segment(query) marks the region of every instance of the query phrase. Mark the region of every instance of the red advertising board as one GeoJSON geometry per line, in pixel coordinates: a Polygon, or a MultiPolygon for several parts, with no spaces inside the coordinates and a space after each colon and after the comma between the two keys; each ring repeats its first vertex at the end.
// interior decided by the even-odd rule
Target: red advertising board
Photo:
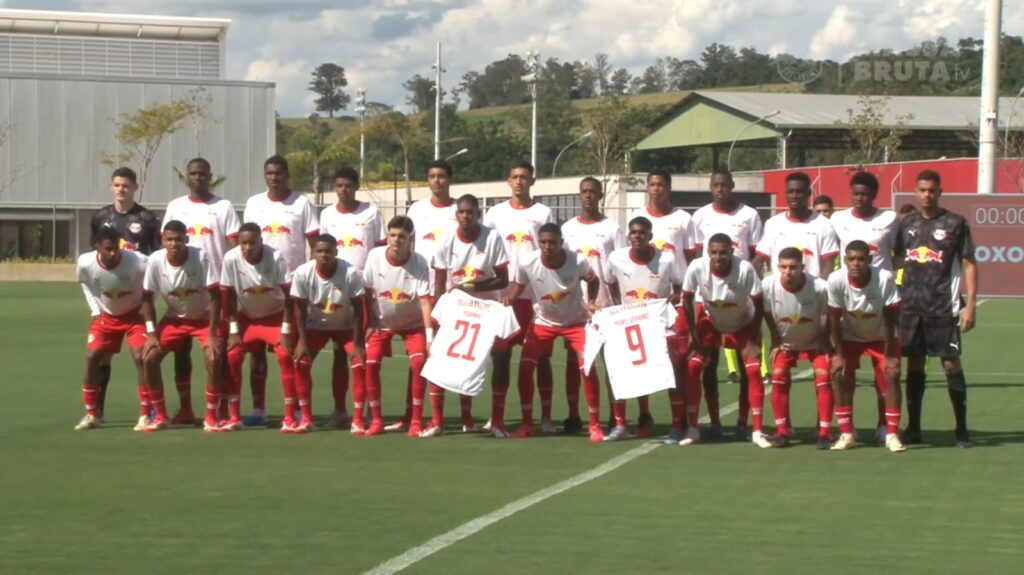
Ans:
{"type": "MultiPolygon", "coordinates": [[[[999,194],[989,195],[944,193],[939,201],[945,209],[962,215],[968,220],[975,245],[975,257],[979,267],[979,297],[1024,298],[1024,195],[999,194]]],[[[898,193],[893,195],[893,208],[897,210],[905,204],[918,205],[913,193],[898,193]]]]}

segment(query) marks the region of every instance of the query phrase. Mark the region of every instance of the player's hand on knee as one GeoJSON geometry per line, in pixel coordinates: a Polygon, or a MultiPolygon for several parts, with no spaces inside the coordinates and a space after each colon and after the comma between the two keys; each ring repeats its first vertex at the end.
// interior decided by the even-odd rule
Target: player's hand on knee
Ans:
{"type": "Polygon", "coordinates": [[[242,340],[239,334],[229,334],[227,341],[227,349],[230,350],[241,345],[242,344],[242,340]]]}
{"type": "Polygon", "coordinates": [[[366,350],[365,345],[353,345],[352,358],[358,358],[361,362],[365,363],[366,355],[366,350]]]}
{"type": "Polygon", "coordinates": [[[294,357],[295,347],[295,343],[293,338],[288,334],[282,334],[278,342],[278,346],[285,350],[290,357],[294,357]]]}
{"type": "Polygon", "coordinates": [[[883,368],[885,375],[891,378],[894,377],[898,377],[900,370],[900,358],[898,357],[886,356],[884,360],[883,368]]]}
{"type": "Polygon", "coordinates": [[[292,358],[297,362],[302,360],[302,359],[310,356],[305,340],[300,338],[296,344],[292,353],[292,358]]]}
{"type": "Polygon", "coordinates": [[[830,376],[834,379],[842,376],[846,370],[846,361],[842,354],[836,354],[831,358],[830,367],[830,376]]]}

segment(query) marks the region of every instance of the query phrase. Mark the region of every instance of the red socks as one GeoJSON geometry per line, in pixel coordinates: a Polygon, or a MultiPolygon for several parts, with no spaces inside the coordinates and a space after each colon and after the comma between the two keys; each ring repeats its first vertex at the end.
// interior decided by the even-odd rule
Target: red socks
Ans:
{"type": "Polygon", "coordinates": [[[886,410],[885,413],[887,434],[898,434],[901,417],[901,410],[886,410]]]}
{"type": "Polygon", "coordinates": [[[411,383],[411,422],[422,423],[422,416],[424,399],[427,385],[426,381],[421,375],[426,359],[423,355],[417,355],[410,358],[410,365],[412,370],[411,383]]]}
{"type": "Polygon", "coordinates": [[[853,415],[853,406],[845,406],[843,407],[836,407],[835,412],[839,425],[841,434],[854,434],[853,415]]]}
{"type": "Polygon", "coordinates": [[[828,438],[830,437],[831,424],[834,410],[834,394],[828,373],[815,377],[816,395],[818,414],[818,436],[828,438]]]}
{"type": "Polygon", "coordinates": [[[537,376],[538,388],[541,405],[541,421],[551,421],[553,389],[554,385],[552,372],[549,361],[546,367],[538,365],[537,370],[537,376]]]}
{"type": "Polygon", "coordinates": [[[98,409],[100,390],[100,386],[96,385],[83,385],[83,403],[87,414],[96,417],[98,416],[98,409]]]}
{"type": "Polygon", "coordinates": [[[430,399],[432,411],[432,416],[431,425],[434,426],[439,427],[443,426],[443,417],[445,397],[445,389],[431,383],[430,388],[430,399]]]}
{"type": "MultiPolygon", "coordinates": [[[[744,365],[748,378],[748,388],[749,408],[752,413],[753,419],[753,432],[762,431],[763,424],[764,386],[764,382],[761,373],[761,369],[760,362],[755,359],[744,359],[744,365]]],[[[741,401],[740,410],[740,423],[745,423],[746,419],[742,403],[741,401]]]]}
{"type": "MultiPolygon", "coordinates": [[[[698,427],[701,397],[703,390],[702,377],[705,366],[704,358],[695,355],[687,364],[687,372],[684,384],[684,396],[687,425],[695,429],[698,427]]],[[[718,413],[717,397],[716,396],[714,414],[718,413]]],[[[711,412],[711,400],[709,396],[709,412],[711,412]]]]}
{"type": "Polygon", "coordinates": [[[686,404],[683,392],[677,389],[670,389],[669,392],[671,415],[672,415],[672,428],[681,434],[683,430],[683,423],[685,418],[686,408],[686,404]]]}
{"type": "Polygon", "coordinates": [[[218,409],[221,397],[221,392],[209,385],[207,385],[205,390],[206,408],[206,418],[209,419],[216,420],[217,414],[217,409],[218,409]]]}
{"type": "Polygon", "coordinates": [[[781,375],[777,374],[772,377],[773,384],[771,395],[773,414],[775,418],[776,432],[778,435],[789,436],[790,418],[790,401],[791,377],[789,373],[781,375]]]}
{"type": "Polygon", "coordinates": [[[148,416],[151,409],[149,398],[148,388],[141,384],[137,386],[137,393],[140,406],[139,415],[142,416],[148,416]]]}
{"type": "MultiPolygon", "coordinates": [[[[157,418],[160,419],[167,420],[168,418],[165,401],[164,389],[162,388],[150,388],[148,393],[152,407],[156,412],[157,418]]],[[[98,392],[98,386],[97,389],[97,394],[98,392]]]]}
{"type": "Polygon", "coordinates": [[[626,413],[627,409],[625,400],[613,400],[612,405],[613,416],[615,421],[615,425],[619,427],[626,427],[626,413]]]}
{"type": "Polygon", "coordinates": [[[366,394],[369,404],[372,422],[378,422],[383,423],[381,401],[381,363],[377,362],[368,362],[366,365],[366,394]]]}
{"type": "MultiPolygon", "coordinates": [[[[600,425],[600,383],[596,369],[592,370],[590,374],[584,377],[584,390],[588,407],[589,421],[589,426],[600,425]]],[[[582,372],[582,362],[580,362],[580,369],[582,372]]]]}

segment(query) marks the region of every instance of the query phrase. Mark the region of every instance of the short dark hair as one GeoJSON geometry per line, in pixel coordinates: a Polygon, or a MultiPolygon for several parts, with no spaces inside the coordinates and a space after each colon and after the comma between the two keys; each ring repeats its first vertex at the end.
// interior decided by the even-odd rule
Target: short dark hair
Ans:
{"type": "Polygon", "coordinates": [[[934,182],[937,186],[941,186],[941,177],[936,171],[932,170],[924,170],[918,174],[915,181],[930,181],[934,182]]]}
{"type": "Polygon", "coordinates": [[[207,170],[209,171],[213,170],[209,161],[202,157],[195,157],[187,162],[186,167],[190,166],[197,163],[204,164],[207,170]]]}
{"type": "Polygon", "coordinates": [[[453,169],[450,163],[442,159],[438,159],[429,163],[427,169],[428,174],[431,169],[441,169],[445,171],[449,178],[453,176],[453,169]]]}
{"type": "Polygon", "coordinates": [[[855,185],[862,185],[870,189],[877,195],[879,188],[879,183],[877,177],[869,172],[865,171],[857,171],[851,178],[849,184],[851,188],[855,185]]]}
{"type": "Polygon", "coordinates": [[[459,197],[456,201],[456,206],[467,204],[471,205],[474,209],[478,210],[480,209],[479,200],[475,195],[467,193],[459,197]]]}
{"type": "Polygon", "coordinates": [[[789,260],[796,260],[802,262],[803,260],[803,254],[800,250],[795,247],[786,247],[779,252],[777,259],[780,260],[784,259],[789,260]]]}
{"type": "Polygon", "coordinates": [[[354,168],[346,166],[347,167],[342,167],[335,171],[332,180],[333,181],[340,179],[346,179],[352,181],[358,186],[360,183],[360,179],[359,172],[354,168]]]}
{"type": "Polygon", "coordinates": [[[708,245],[715,243],[716,244],[724,244],[733,247],[733,240],[727,234],[721,233],[716,233],[711,236],[707,242],[708,245]]]}
{"type": "Polygon", "coordinates": [[[387,230],[396,229],[400,229],[410,234],[414,231],[414,224],[412,219],[406,216],[400,215],[396,215],[389,220],[387,226],[387,230]]]}
{"type": "Polygon", "coordinates": [[[326,233],[321,233],[313,238],[313,245],[320,243],[326,243],[332,246],[337,246],[337,239],[333,235],[326,233]]]}
{"type": "Polygon", "coordinates": [[[162,229],[163,232],[169,232],[167,231],[176,232],[187,236],[187,229],[184,223],[178,220],[171,220],[164,225],[162,229]]]}
{"type": "Polygon", "coordinates": [[[905,204],[899,208],[898,213],[900,215],[904,215],[918,211],[918,207],[912,204],[905,204]]]}
{"type": "Polygon", "coordinates": [[[244,232],[255,233],[262,236],[262,231],[260,227],[257,223],[253,222],[246,222],[241,225],[239,229],[239,234],[244,232]]]}
{"type": "Polygon", "coordinates": [[[96,233],[93,238],[93,246],[96,246],[105,241],[111,241],[120,246],[121,235],[114,227],[101,227],[96,233]]]}
{"type": "Polygon", "coordinates": [[[811,186],[811,180],[807,174],[803,172],[797,171],[789,174],[786,178],[785,182],[796,181],[801,182],[805,184],[809,187],[811,186]]]}
{"type": "Polygon", "coordinates": [[[728,169],[720,168],[715,168],[711,173],[709,179],[713,179],[715,175],[723,175],[728,177],[730,181],[733,181],[733,177],[732,173],[728,169]]]}
{"type": "Polygon", "coordinates": [[[552,233],[561,239],[562,235],[561,228],[555,223],[549,222],[544,224],[539,228],[538,232],[538,236],[542,234],[548,233],[552,233]]]}
{"type": "Polygon", "coordinates": [[[861,240],[855,240],[846,245],[845,251],[847,255],[852,252],[862,252],[870,256],[870,249],[868,245],[865,241],[861,240]]]}
{"type": "Polygon", "coordinates": [[[123,166],[118,168],[113,171],[111,177],[111,181],[116,178],[121,178],[126,179],[130,181],[134,184],[138,183],[137,175],[135,171],[128,167],[123,166]]]}
{"type": "Polygon", "coordinates": [[[596,178],[592,176],[587,176],[582,179],[579,183],[579,187],[582,188],[583,184],[589,182],[593,183],[597,185],[598,192],[603,193],[603,186],[601,182],[596,178]]]}
{"type": "Polygon", "coordinates": [[[509,169],[509,173],[516,169],[527,169],[532,177],[535,173],[535,169],[533,165],[528,161],[522,160],[513,164],[509,169]]]}
{"type": "Polygon", "coordinates": [[[826,204],[831,208],[834,208],[834,201],[830,196],[826,195],[820,195],[814,198],[813,205],[826,204]]]}
{"type": "Polygon", "coordinates": [[[664,179],[669,188],[671,188],[672,180],[671,174],[666,170],[658,168],[654,168],[649,171],[646,178],[646,182],[649,183],[653,177],[660,177],[664,179]]]}
{"type": "Polygon", "coordinates": [[[647,218],[643,216],[637,216],[630,220],[628,224],[627,229],[631,228],[635,225],[639,225],[643,227],[647,232],[652,232],[653,226],[651,221],[647,218]]]}
{"type": "Polygon", "coordinates": [[[289,173],[289,166],[286,158],[279,154],[275,154],[268,158],[264,163],[264,169],[272,165],[281,167],[285,173],[289,173]]]}

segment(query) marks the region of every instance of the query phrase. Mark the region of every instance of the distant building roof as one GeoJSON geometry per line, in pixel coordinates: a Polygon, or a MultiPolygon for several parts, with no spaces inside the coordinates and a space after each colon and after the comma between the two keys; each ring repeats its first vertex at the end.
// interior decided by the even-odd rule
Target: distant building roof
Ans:
{"type": "Polygon", "coordinates": [[[157,16],[33,10],[0,9],[0,33],[118,38],[128,37],[155,40],[177,40],[223,42],[231,23],[230,19],[157,16]]]}

